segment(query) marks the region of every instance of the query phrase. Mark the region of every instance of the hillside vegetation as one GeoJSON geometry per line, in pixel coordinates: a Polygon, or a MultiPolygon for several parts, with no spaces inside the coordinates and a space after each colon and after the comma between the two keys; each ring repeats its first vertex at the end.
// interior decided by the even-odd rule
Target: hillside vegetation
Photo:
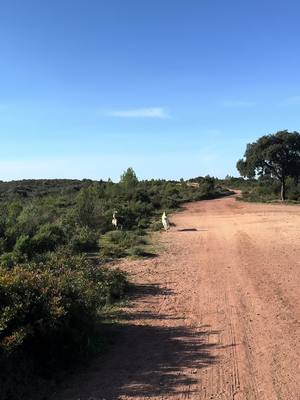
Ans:
{"type": "Polygon", "coordinates": [[[105,310],[107,306],[122,298],[126,290],[127,278],[121,271],[105,266],[108,259],[130,255],[144,255],[143,247],[147,243],[146,232],[160,229],[159,217],[162,210],[171,211],[184,202],[218,197],[229,193],[216,185],[214,178],[204,178],[200,184],[192,186],[184,182],[158,180],[139,181],[131,168],[122,175],[119,183],[86,180],[82,181],[66,180],[35,180],[0,183],[0,382],[0,399],[7,400],[42,398],[44,382],[55,378],[76,359],[101,350],[104,342],[105,310]],[[123,230],[113,231],[111,221],[113,211],[117,211],[123,222],[123,230]],[[89,257],[91,252],[96,253],[96,258],[89,257]]]}

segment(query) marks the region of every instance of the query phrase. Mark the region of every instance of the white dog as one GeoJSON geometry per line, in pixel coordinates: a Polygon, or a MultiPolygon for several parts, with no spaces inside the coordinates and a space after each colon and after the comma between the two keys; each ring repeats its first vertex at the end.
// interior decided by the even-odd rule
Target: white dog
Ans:
{"type": "Polygon", "coordinates": [[[165,211],[164,213],[163,211],[162,219],[162,223],[165,230],[166,231],[168,231],[170,228],[170,223],[168,218],[165,211]]]}
{"type": "Polygon", "coordinates": [[[113,225],[115,229],[117,229],[118,223],[116,216],[116,213],[118,212],[114,212],[113,215],[112,221],[112,225],[113,225]]]}

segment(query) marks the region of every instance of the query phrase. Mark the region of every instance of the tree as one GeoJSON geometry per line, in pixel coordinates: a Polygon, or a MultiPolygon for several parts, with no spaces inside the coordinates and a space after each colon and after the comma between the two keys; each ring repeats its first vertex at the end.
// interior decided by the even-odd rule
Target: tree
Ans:
{"type": "Polygon", "coordinates": [[[121,175],[120,182],[122,184],[128,188],[134,187],[137,185],[138,181],[138,179],[135,172],[132,168],[129,168],[121,175]]]}
{"type": "Polygon", "coordinates": [[[281,201],[285,200],[286,196],[286,181],[287,177],[292,177],[295,181],[299,179],[300,167],[300,134],[297,132],[288,132],[288,130],[284,130],[273,134],[263,136],[253,143],[248,144],[243,159],[240,159],[237,163],[237,168],[241,175],[245,177],[252,178],[256,176],[263,176],[268,175],[280,181],[281,185],[281,201]]]}
{"type": "Polygon", "coordinates": [[[95,207],[97,196],[96,190],[94,186],[90,186],[85,188],[82,188],[78,195],[76,199],[76,205],[77,217],[78,221],[81,226],[89,226],[89,227],[93,226],[95,219],[95,207]]]}

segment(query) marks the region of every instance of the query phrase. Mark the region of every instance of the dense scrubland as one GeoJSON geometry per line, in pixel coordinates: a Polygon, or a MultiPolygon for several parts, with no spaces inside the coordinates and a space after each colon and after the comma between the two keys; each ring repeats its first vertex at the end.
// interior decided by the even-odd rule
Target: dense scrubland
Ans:
{"type": "Polygon", "coordinates": [[[126,275],[118,269],[107,267],[107,261],[124,256],[145,256],[149,232],[160,229],[160,214],[162,210],[172,211],[185,202],[217,197],[230,193],[217,185],[215,179],[206,176],[197,186],[184,182],[157,180],[139,181],[130,167],[122,176],[119,183],[85,180],[29,180],[0,183],[0,383],[0,399],[42,398],[44,389],[75,361],[102,350],[105,345],[105,328],[108,324],[106,308],[123,298],[128,283],[126,275]],[[111,221],[115,209],[123,222],[123,230],[113,231],[111,221]]]}

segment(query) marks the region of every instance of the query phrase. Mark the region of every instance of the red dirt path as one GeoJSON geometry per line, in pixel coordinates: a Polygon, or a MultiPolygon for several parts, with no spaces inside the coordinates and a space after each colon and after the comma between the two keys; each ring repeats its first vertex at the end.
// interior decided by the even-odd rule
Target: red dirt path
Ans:
{"type": "Polygon", "coordinates": [[[122,323],[121,333],[111,351],[94,362],[89,369],[72,378],[64,387],[61,392],[54,395],[54,400],[147,399],[289,400],[300,400],[300,359],[299,336],[300,302],[300,207],[296,206],[248,204],[236,201],[232,197],[222,199],[192,203],[187,205],[184,211],[173,216],[172,221],[177,225],[169,232],[158,235],[164,249],[158,257],[141,261],[123,261],[120,266],[131,273],[131,278],[137,285],[130,306],[125,309],[126,317],[122,323]]]}

